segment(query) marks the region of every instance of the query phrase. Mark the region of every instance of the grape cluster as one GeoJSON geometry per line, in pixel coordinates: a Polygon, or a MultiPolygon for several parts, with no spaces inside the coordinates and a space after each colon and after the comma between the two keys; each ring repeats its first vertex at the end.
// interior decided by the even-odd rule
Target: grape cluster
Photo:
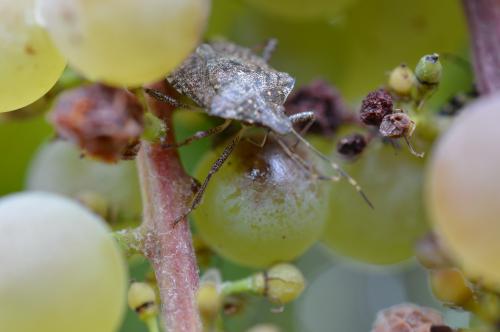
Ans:
{"type": "MultiPolygon", "coordinates": [[[[423,161],[407,155],[394,155],[400,137],[409,143],[426,102],[441,82],[442,68],[437,53],[423,56],[413,71],[403,64],[391,72],[386,86],[368,94],[355,117],[351,117],[338,92],[326,83],[317,81],[292,95],[285,106],[291,115],[315,108],[320,119],[310,128],[331,138],[346,122],[365,131],[340,138],[336,151],[351,162],[346,168],[363,186],[377,209],[362,205],[347,185],[360,186],[334,163],[333,169],[349,180],[334,187],[323,183],[339,174],[325,176],[311,153],[291,139],[257,134],[241,135],[241,141],[208,188],[204,200],[193,215],[198,235],[209,248],[224,258],[249,267],[273,267],[243,280],[254,287],[245,289],[280,305],[293,301],[304,289],[305,279],[295,267],[282,263],[298,257],[319,239],[336,253],[370,264],[393,264],[412,257],[415,240],[428,230],[422,202],[423,161]]],[[[82,78],[93,82],[60,98],[51,117],[61,137],[77,143],[90,155],[115,163],[137,147],[141,135],[147,128],[148,103],[140,98],[137,88],[168,76],[186,59],[200,41],[210,10],[210,0],[0,0],[0,112],[14,111],[36,101],[50,90],[60,77],[67,62],[82,78]]],[[[109,206],[115,205],[131,219],[140,218],[141,206],[131,164],[106,167],[91,160],[80,160],[77,152],[59,143],[47,144],[34,161],[28,180],[28,188],[58,192],[80,199],[81,205],[53,194],[38,192],[15,195],[0,201],[0,330],[31,332],[87,331],[108,332],[116,330],[122,318],[127,275],[122,258],[101,217],[116,219],[109,206]]],[[[433,266],[429,279],[435,295],[445,303],[465,308],[494,323],[498,320],[500,270],[497,263],[498,243],[498,169],[500,165],[495,144],[500,138],[496,129],[499,96],[481,101],[460,117],[438,146],[427,174],[427,209],[440,235],[450,248],[453,258],[437,256],[426,262],[433,266]]],[[[306,6],[302,0],[245,0],[263,12],[292,21],[324,21],[339,18],[356,0],[311,0],[306,6]]],[[[448,331],[440,316],[430,310],[407,305],[381,312],[372,331],[448,331]]],[[[129,305],[145,321],[155,320],[159,308],[153,287],[142,283],[133,283],[128,292],[129,305]]],[[[199,289],[197,301],[202,315],[218,318],[222,303],[211,303],[229,283],[199,289]]],[[[204,156],[195,174],[200,178],[208,174],[222,149],[218,146],[204,156]]],[[[266,90],[267,96],[279,99],[282,106],[294,80],[289,77],[286,94],[266,90]]],[[[235,73],[235,54],[229,52],[229,70],[217,72],[225,79],[235,73]]],[[[233,105],[232,90],[225,90],[226,104],[233,105]]],[[[367,0],[359,6],[372,16],[367,0]]],[[[208,86],[218,92],[222,86],[209,82],[208,86]]],[[[325,150],[329,153],[335,149],[330,139],[325,150]]],[[[221,49],[230,43],[219,43],[221,49]]]]}

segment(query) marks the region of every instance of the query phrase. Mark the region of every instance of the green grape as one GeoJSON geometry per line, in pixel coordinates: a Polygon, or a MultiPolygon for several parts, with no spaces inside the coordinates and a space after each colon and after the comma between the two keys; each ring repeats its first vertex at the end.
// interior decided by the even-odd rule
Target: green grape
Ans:
{"type": "Polygon", "coordinates": [[[445,243],[463,266],[466,274],[475,278],[479,277],[484,282],[500,285],[500,267],[498,263],[500,224],[500,178],[498,172],[500,168],[500,155],[498,151],[498,142],[500,138],[500,132],[497,127],[500,122],[500,95],[487,98],[483,98],[467,107],[455,121],[450,129],[439,142],[435,150],[427,175],[427,207],[432,220],[445,243]]]}
{"type": "Polygon", "coordinates": [[[126,300],[127,270],[120,252],[103,221],[76,203],[57,195],[40,192],[26,192],[4,197],[0,202],[0,281],[0,331],[39,332],[115,332],[123,316],[126,300]]]}
{"type": "Polygon", "coordinates": [[[138,86],[162,78],[177,66],[194,48],[199,41],[209,13],[210,0],[145,0],[141,1],[127,0],[39,0],[40,15],[52,38],[73,67],[90,79],[120,86],[138,86]]]}
{"type": "Polygon", "coordinates": [[[409,258],[413,255],[413,250],[415,243],[427,230],[427,224],[421,200],[423,173],[423,163],[408,152],[403,150],[397,153],[391,145],[373,143],[358,160],[347,166],[346,170],[359,182],[374,205],[374,210],[361,201],[357,195],[347,183],[341,182],[333,186],[328,207],[330,216],[323,239],[324,243],[335,252],[347,257],[371,264],[394,264],[409,258]]]}
{"type": "Polygon", "coordinates": [[[344,10],[357,0],[276,0],[272,1],[264,0],[245,0],[249,3],[260,9],[270,13],[273,15],[295,19],[313,19],[324,18],[322,19],[334,18],[338,15],[343,13],[344,10]]]}
{"type": "Polygon", "coordinates": [[[41,97],[54,85],[64,69],[65,61],[51,42],[47,34],[35,21],[33,9],[35,0],[0,0],[0,112],[11,111],[26,106],[41,97]]]}
{"type": "MultiPolygon", "coordinates": [[[[301,168],[288,157],[274,140],[268,140],[263,149],[248,141],[243,140],[208,186],[203,202],[193,213],[197,230],[204,241],[223,257],[239,264],[254,267],[264,267],[280,261],[286,261],[296,258],[312,245],[319,237],[326,220],[325,201],[327,186],[310,178],[301,168]]],[[[207,153],[200,163],[195,173],[197,178],[203,179],[216,159],[222,151],[222,147],[207,153]]],[[[310,157],[305,151],[299,149],[301,156],[310,157]]],[[[262,137],[253,138],[259,143],[262,137]]]]}
{"type": "Polygon", "coordinates": [[[26,189],[53,192],[74,197],[95,193],[106,198],[111,208],[116,209],[125,217],[129,219],[139,219],[141,212],[141,201],[139,185],[134,162],[128,161],[123,161],[117,164],[107,164],[91,159],[81,158],[78,150],[68,142],[58,141],[44,145],[33,159],[27,179],[26,189]]]}

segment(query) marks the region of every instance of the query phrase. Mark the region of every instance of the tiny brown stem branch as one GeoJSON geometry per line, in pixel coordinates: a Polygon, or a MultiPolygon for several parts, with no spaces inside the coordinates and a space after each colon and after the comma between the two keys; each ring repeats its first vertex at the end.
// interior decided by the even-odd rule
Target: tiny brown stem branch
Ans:
{"type": "Polygon", "coordinates": [[[467,18],[471,37],[471,43],[473,48],[474,64],[477,86],[481,94],[489,94],[500,91],[500,0],[463,0],[463,4],[467,18]]]}
{"type": "MultiPolygon", "coordinates": [[[[196,259],[192,244],[192,238],[188,223],[185,219],[173,228],[173,223],[185,210],[192,194],[192,183],[190,177],[185,173],[176,150],[162,148],[160,144],[143,142],[137,158],[143,198],[144,212],[143,226],[147,233],[144,249],[146,255],[154,268],[162,302],[162,318],[165,332],[202,332],[201,322],[196,305],[196,293],[199,281],[196,259]]],[[[163,117],[169,129],[165,143],[174,144],[174,139],[172,128],[172,107],[149,98],[148,102],[152,110],[163,117]]],[[[164,84],[158,84],[154,88],[168,93],[167,89],[164,84]]]]}

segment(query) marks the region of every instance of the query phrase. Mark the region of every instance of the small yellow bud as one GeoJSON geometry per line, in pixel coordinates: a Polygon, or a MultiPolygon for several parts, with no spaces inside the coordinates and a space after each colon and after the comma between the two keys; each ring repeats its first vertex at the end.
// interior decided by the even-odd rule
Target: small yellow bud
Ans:
{"type": "Polygon", "coordinates": [[[217,316],[221,308],[222,304],[222,298],[218,291],[215,283],[211,282],[202,283],[197,293],[197,302],[199,311],[202,316],[207,319],[211,319],[217,316]]]}
{"type": "Polygon", "coordinates": [[[431,271],[430,280],[432,290],[436,298],[445,303],[463,307],[466,306],[468,301],[472,299],[473,293],[462,273],[459,270],[451,268],[445,268],[431,271]]]}
{"type": "Polygon", "coordinates": [[[413,72],[407,65],[402,64],[391,71],[389,78],[388,85],[390,90],[395,94],[401,97],[407,97],[411,94],[415,79],[413,72]]]}
{"type": "Polygon", "coordinates": [[[128,293],[128,301],[129,307],[137,313],[142,320],[146,320],[149,318],[158,314],[158,307],[155,290],[148,284],[140,282],[135,282],[131,284],[128,293]]]}
{"type": "Polygon", "coordinates": [[[247,332],[281,332],[281,330],[278,326],[271,324],[259,324],[250,328],[247,332]]]}
{"type": "Polygon", "coordinates": [[[298,298],[304,289],[305,285],[305,281],[301,272],[294,265],[282,263],[284,264],[278,264],[272,267],[265,273],[260,273],[254,276],[254,284],[257,292],[266,296],[271,302],[282,305],[290,302],[298,298]]]}
{"type": "Polygon", "coordinates": [[[199,235],[195,234],[194,236],[193,234],[193,245],[195,252],[198,264],[201,267],[206,267],[210,266],[211,261],[214,255],[214,254],[210,247],[202,239],[199,235]]]}

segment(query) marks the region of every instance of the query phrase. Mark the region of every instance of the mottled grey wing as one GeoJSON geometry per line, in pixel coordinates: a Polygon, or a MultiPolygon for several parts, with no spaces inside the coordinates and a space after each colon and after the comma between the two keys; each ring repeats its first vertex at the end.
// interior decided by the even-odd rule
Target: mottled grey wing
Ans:
{"type": "Polygon", "coordinates": [[[280,134],[290,133],[291,129],[291,124],[289,119],[284,113],[284,108],[280,105],[278,107],[264,99],[260,90],[256,90],[251,82],[247,80],[236,80],[228,84],[214,96],[210,109],[208,111],[209,114],[227,119],[233,119],[241,121],[248,124],[254,124],[266,127],[280,134]]]}
{"type": "Polygon", "coordinates": [[[174,71],[166,78],[172,86],[180,93],[190,98],[200,106],[205,108],[209,108],[213,97],[216,93],[216,91],[210,82],[209,75],[207,71],[207,61],[210,61],[216,55],[209,44],[202,44],[174,71]]]}
{"type": "Polygon", "coordinates": [[[286,73],[272,70],[267,72],[263,86],[263,96],[268,102],[273,104],[277,106],[284,104],[288,96],[291,92],[295,84],[295,79],[286,73]]]}
{"type": "Polygon", "coordinates": [[[265,60],[261,57],[255,54],[251,49],[240,46],[229,42],[221,41],[215,41],[210,44],[219,57],[234,58],[242,62],[254,65],[260,67],[265,70],[269,68],[269,67],[265,60]]]}
{"type": "MultiPolygon", "coordinates": [[[[275,104],[283,104],[293,88],[296,80],[286,73],[277,71],[268,65],[266,61],[261,57],[255,54],[251,49],[227,42],[218,41],[210,44],[212,48],[217,54],[217,58],[232,62],[234,68],[245,66],[249,71],[265,73],[265,77],[254,80],[259,89],[265,90],[267,100],[275,104]],[[234,66],[234,64],[239,64],[239,66],[234,66]]],[[[219,82],[224,80],[221,78],[217,78],[219,82]]],[[[231,66],[228,66],[227,72],[229,72],[231,66]]],[[[244,69],[239,70],[244,72],[244,69]]]]}
{"type": "MultiPolygon", "coordinates": [[[[240,59],[228,57],[216,57],[208,60],[207,61],[206,70],[207,68],[207,78],[210,84],[218,94],[226,85],[230,84],[234,81],[244,80],[252,83],[254,89],[262,89],[262,81],[257,74],[263,72],[260,68],[252,64],[240,61],[240,59]]],[[[246,93],[243,89],[240,93],[246,93]]]]}

